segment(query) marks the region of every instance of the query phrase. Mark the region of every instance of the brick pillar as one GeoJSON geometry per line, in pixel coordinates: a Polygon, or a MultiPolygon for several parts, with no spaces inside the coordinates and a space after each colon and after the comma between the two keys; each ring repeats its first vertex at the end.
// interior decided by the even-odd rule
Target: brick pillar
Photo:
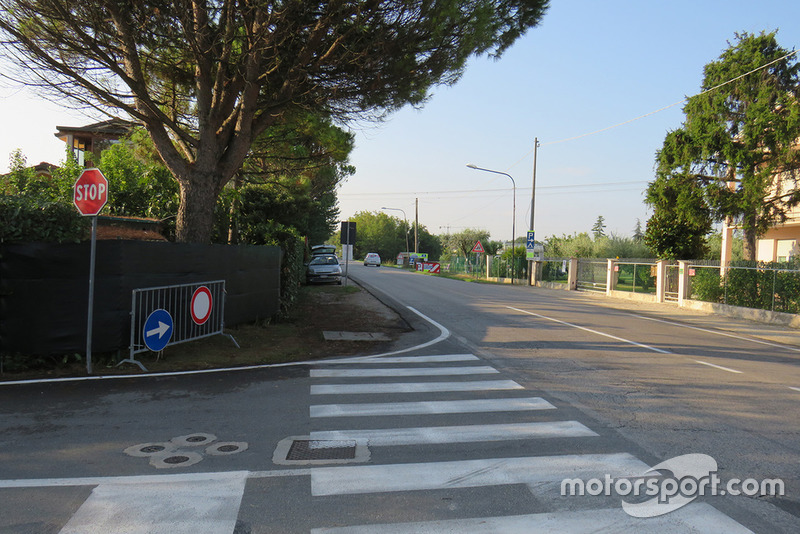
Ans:
{"type": "Polygon", "coordinates": [[[690,297],[689,292],[689,261],[679,260],[679,275],[678,298],[678,303],[681,308],[684,304],[684,301],[690,297]]]}
{"type": "Polygon", "coordinates": [[[656,278],[657,290],[656,292],[657,302],[661,303],[665,302],[666,269],[668,262],[665,260],[659,260],[656,265],[656,278]]]}
{"type": "Polygon", "coordinates": [[[569,262],[568,277],[568,290],[577,290],[578,258],[570,258],[569,262]]]}
{"type": "Polygon", "coordinates": [[[608,296],[615,288],[616,278],[615,274],[616,259],[607,259],[607,288],[606,292],[608,296]]]}

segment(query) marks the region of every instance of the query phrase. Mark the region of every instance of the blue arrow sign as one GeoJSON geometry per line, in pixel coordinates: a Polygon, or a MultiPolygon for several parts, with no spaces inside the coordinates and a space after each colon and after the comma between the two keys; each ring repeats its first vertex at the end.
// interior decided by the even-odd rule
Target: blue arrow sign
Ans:
{"type": "Polygon", "coordinates": [[[145,345],[152,351],[157,352],[162,350],[169,342],[171,338],[173,330],[173,320],[169,312],[163,309],[157,309],[150,314],[145,322],[143,330],[144,340],[145,345]]]}
{"type": "Polygon", "coordinates": [[[527,231],[526,249],[533,249],[535,245],[534,235],[534,231],[527,231]]]}

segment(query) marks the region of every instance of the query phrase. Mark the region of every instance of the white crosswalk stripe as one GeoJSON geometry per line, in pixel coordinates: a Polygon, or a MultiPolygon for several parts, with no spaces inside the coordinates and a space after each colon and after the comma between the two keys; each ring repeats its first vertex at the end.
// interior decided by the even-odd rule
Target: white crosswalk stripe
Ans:
{"type": "Polygon", "coordinates": [[[626,452],[618,454],[545,456],[540,457],[505,458],[410,464],[346,466],[315,469],[311,475],[312,495],[335,495],[397,491],[429,490],[517,484],[527,484],[558,483],[565,478],[601,478],[607,473],[614,477],[637,476],[650,467],[626,452]]]}
{"type": "Polygon", "coordinates": [[[371,403],[312,405],[309,412],[312,418],[328,417],[381,416],[405,415],[442,414],[496,412],[511,412],[556,409],[551,403],[539,397],[522,398],[478,399],[454,401],[427,401],[384,403],[371,403]]]}
{"type": "Polygon", "coordinates": [[[199,532],[211,534],[230,534],[234,530],[247,477],[246,471],[199,476],[184,480],[177,480],[165,477],[160,480],[148,482],[135,481],[102,483],[95,488],[89,497],[61,530],[59,534],[195,534],[199,532]]]}
{"type": "Polygon", "coordinates": [[[416,368],[348,369],[312,369],[310,374],[311,378],[326,378],[349,377],[353,378],[366,377],[395,377],[418,376],[433,376],[491,374],[499,373],[496,369],[488,366],[470,366],[468,367],[416,368]]]}
{"type": "Polygon", "coordinates": [[[666,515],[652,518],[640,519],[629,516],[621,509],[602,509],[534,514],[499,517],[487,517],[452,520],[369,525],[313,529],[311,534],[441,534],[445,533],[474,534],[500,533],[507,534],[562,534],[612,532],[671,532],[678,533],[723,532],[727,534],[746,534],[750,531],[709,505],[702,503],[694,503],[666,515]]]}
{"type": "Polygon", "coordinates": [[[310,440],[354,440],[366,442],[370,447],[381,446],[456,443],[526,439],[597,436],[597,434],[575,420],[554,422],[451,426],[366,430],[311,431],[310,440]]]}
{"type": "MultiPolygon", "coordinates": [[[[541,397],[519,397],[518,391],[524,387],[511,380],[473,380],[471,376],[499,372],[494,368],[482,365],[449,367],[466,355],[442,355],[362,361],[334,369],[323,367],[311,371],[312,379],[341,379],[344,383],[311,385],[311,394],[338,397],[344,402],[310,405],[311,421],[324,421],[336,418],[362,418],[367,426],[375,417],[377,426],[384,427],[391,416],[445,416],[456,414],[530,415],[557,408],[541,397]],[[347,395],[375,396],[379,398],[386,394],[436,395],[451,392],[479,395],[493,392],[493,398],[388,402],[355,402],[347,395]],[[450,376],[450,381],[374,383],[375,378],[450,376]],[[381,364],[405,364],[410,367],[375,367],[381,364]]],[[[389,464],[374,464],[319,467],[310,470],[312,497],[351,496],[503,486],[523,484],[530,488],[532,497],[559,494],[561,484],[566,478],[583,480],[642,476],[650,467],[630,453],[566,454],[389,464]]],[[[722,531],[737,534],[750,531],[705,503],[694,503],[669,514],[645,520],[629,516],[622,508],[583,509],[500,517],[468,517],[453,520],[355,525],[311,530],[313,534],[368,534],[482,533],[609,532],[636,531],[644,528],[661,532],[691,532],[722,531]]],[[[364,442],[369,447],[382,447],[469,443],[506,442],[555,438],[591,438],[599,435],[577,421],[526,421],[506,423],[445,425],[396,428],[362,428],[311,431],[310,440],[364,442]]]]}
{"type": "Polygon", "coordinates": [[[311,395],[350,394],[377,394],[400,393],[422,393],[443,392],[504,390],[525,389],[513,380],[495,380],[489,381],[443,382],[381,383],[335,384],[311,385],[311,395]]]}
{"type": "Polygon", "coordinates": [[[410,363],[414,364],[429,363],[447,363],[473,361],[477,361],[480,359],[476,356],[471,354],[451,354],[449,355],[413,356],[388,357],[373,358],[365,361],[362,363],[377,364],[393,364],[410,363]]]}

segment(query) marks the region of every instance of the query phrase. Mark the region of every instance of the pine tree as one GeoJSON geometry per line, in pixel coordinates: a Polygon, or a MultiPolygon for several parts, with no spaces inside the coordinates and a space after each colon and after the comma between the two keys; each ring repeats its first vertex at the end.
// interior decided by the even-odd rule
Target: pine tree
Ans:
{"type": "Polygon", "coordinates": [[[601,215],[599,215],[594,225],[593,224],[592,230],[595,240],[605,236],[605,230],[606,226],[604,222],[604,217],[601,215]]]}

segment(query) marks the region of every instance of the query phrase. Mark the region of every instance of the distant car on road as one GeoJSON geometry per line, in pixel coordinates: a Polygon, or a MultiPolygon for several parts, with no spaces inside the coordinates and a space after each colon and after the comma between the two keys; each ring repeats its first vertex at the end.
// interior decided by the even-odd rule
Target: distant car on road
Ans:
{"type": "Polygon", "coordinates": [[[320,254],[312,257],[306,269],[306,280],[307,284],[333,282],[342,285],[342,270],[337,257],[332,254],[320,254]]]}
{"type": "Polygon", "coordinates": [[[364,259],[364,265],[366,266],[373,265],[380,268],[381,263],[381,259],[378,253],[368,253],[364,259]]]}

